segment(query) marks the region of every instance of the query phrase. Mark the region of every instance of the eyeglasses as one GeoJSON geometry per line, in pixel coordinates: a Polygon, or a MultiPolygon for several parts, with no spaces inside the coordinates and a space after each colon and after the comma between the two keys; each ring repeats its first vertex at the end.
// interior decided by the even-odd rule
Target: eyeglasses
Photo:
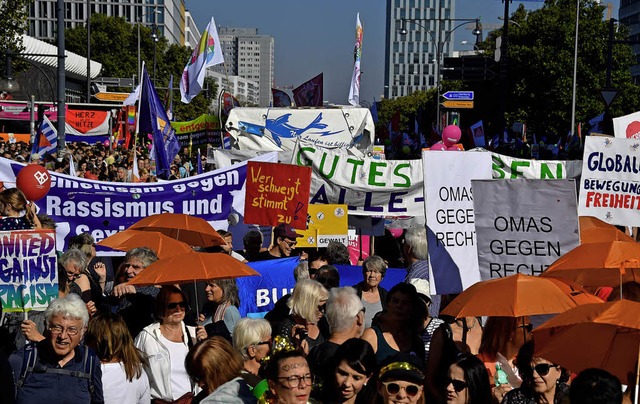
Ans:
{"type": "Polygon", "coordinates": [[[415,384],[409,383],[405,386],[402,386],[396,382],[382,382],[386,390],[389,395],[395,395],[399,393],[401,389],[404,389],[406,393],[409,397],[413,397],[419,394],[421,390],[421,386],[415,384]]]}
{"type": "Polygon", "coordinates": [[[292,241],[284,239],[282,241],[286,243],[289,247],[295,247],[297,245],[297,241],[292,241]]]}
{"type": "Polygon", "coordinates": [[[270,338],[269,340],[261,341],[253,345],[259,346],[257,345],[268,345],[270,348],[272,344],[272,340],[270,338]]]}
{"type": "Polygon", "coordinates": [[[76,273],[66,272],[66,277],[67,275],[68,280],[75,280],[75,279],[80,277],[81,275],[81,273],[76,273]]]}
{"type": "Polygon", "coordinates": [[[539,374],[538,375],[542,377],[547,376],[551,368],[557,368],[557,365],[542,363],[537,365],[531,367],[532,371],[534,371],[539,374]]]}
{"type": "Polygon", "coordinates": [[[453,385],[454,390],[458,393],[468,387],[468,383],[464,381],[450,378],[445,381],[446,385],[446,386],[453,385]]]}
{"type": "Polygon", "coordinates": [[[530,322],[529,324],[521,324],[516,326],[516,328],[524,328],[527,332],[531,333],[533,328],[533,326],[530,322]]]}
{"type": "Polygon", "coordinates": [[[300,383],[304,380],[305,385],[311,385],[313,382],[313,376],[310,374],[306,374],[302,376],[300,376],[278,377],[278,380],[282,380],[284,385],[291,389],[300,387],[300,383]]]}
{"type": "Polygon", "coordinates": [[[67,335],[71,337],[71,336],[75,336],[79,334],[79,329],[75,327],[63,328],[62,326],[56,325],[52,325],[48,327],[49,331],[53,334],[61,334],[66,331],[67,335]]]}
{"type": "Polygon", "coordinates": [[[185,308],[187,306],[186,302],[182,301],[178,302],[176,302],[168,303],[167,306],[168,309],[176,309],[179,305],[181,308],[185,308]]]}

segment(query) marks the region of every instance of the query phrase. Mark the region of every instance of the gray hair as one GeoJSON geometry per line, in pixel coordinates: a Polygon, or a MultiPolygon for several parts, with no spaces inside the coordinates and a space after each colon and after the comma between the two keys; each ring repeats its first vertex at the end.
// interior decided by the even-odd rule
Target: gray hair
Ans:
{"type": "Polygon", "coordinates": [[[131,249],[127,252],[124,258],[125,262],[133,258],[139,260],[145,268],[150,265],[154,262],[158,260],[157,254],[151,249],[146,247],[139,247],[131,249]]]}
{"type": "Polygon", "coordinates": [[[89,319],[89,313],[83,300],[78,295],[71,293],[65,297],[56,299],[52,301],[45,311],[45,320],[47,324],[50,324],[52,317],[57,315],[65,318],[78,319],[82,321],[83,328],[87,326],[89,319]]]}
{"type": "Polygon", "coordinates": [[[297,283],[298,280],[306,279],[310,279],[309,269],[309,265],[308,261],[304,260],[299,262],[294,269],[294,274],[293,272],[294,279],[297,283]]]}
{"type": "Polygon", "coordinates": [[[381,273],[383,278],[385,276],[387,268],[387,264],[381,257],[376,255],[372,255],[365,259],[362,266],[363,270],[363,274],[368,270],[375,271],[381,273]]]}
{"type": "Polygon", "coordinates": [[[329,325],[331,333],[347,331],[352,327],[356,316],[363,308],[363,304],[357,294],[355,289],[351,287],[340,287],[330,289],[325,316],[326,316],[329,325]]]}
{"type": "Polygon", "coordinates": [[[428,258],[427,239],[426,228],[423,226],[419,227],[413,227],[408,229],[405,234],[404,238],[405,242],[411,249],[411,253],[416,259],[421,260],[427,260],[428,258]]]}
{"type": "Polygon", "coordinates": [[[266,319],[242,318],[236,322],[235,327],[234,325],[232,340],[234,348],[239,352],[244,360],[250,359],[247,353],[248,347],[260,343],[265,335],[271,335],[272,331],[272,327],[266,319]]]}
{"type": "Polygon", "coordinates": [[[79,267],[83,271],[85,270],[88,263],[86,254],[77,248],[71,248],[64,252],[59,259],[59,262],[66,270],[67,264],[72,263],[79,267]]]}

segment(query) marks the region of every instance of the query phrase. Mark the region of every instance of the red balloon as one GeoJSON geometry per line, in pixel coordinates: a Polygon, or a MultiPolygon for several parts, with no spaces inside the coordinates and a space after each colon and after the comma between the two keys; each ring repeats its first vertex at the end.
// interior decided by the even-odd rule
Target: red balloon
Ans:
{"type": "Polygon", "coordinates": [[[461,131],[459,127],[455,125],[449,125],[443,129],[442,136],[442,140],[445,145],[448,148],[459,142],[461,138],[461,131]]]}
{"type": "Polygon", "coordinates": [[[30,164],[21,169],[16,178],[16,185],[24,194],[28,200],[35,201],[40,199],[47,195],[51,186],[51,176],[45,168],[36,164],[30,164]]]}

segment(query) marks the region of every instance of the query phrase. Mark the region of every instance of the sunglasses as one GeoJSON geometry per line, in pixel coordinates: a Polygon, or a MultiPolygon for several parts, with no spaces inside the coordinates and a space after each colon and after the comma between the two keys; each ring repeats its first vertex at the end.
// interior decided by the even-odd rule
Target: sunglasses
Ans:
{"type": "Polygon", "coordinates": [[[448,378],[445,382],[445,386],[453,385],[453,387],[456,393],[458,393],[468,387],[468,383],[464,381],[455,379],[448,378]]]}
{"type": "Polygon", "coordinates": [[[187,305],[186,302],[182,301],[178,302],[176,302],[168,303],[167,306],[168,309],[176,309],[178,306],[182,308],[186,308],[187,305]]]}
{"type": "Polygon", "coordinates": [[[396,382],[382,382],[386,390],[389,395],[395,395],[399,393],[401,389],[404,389],[408,397],[414,397],[419,394],[421,390],[421,386],[415,384],[409,383],[405,386],[402,386],[396,382]]]}
{"type": "Polygon", "coordinates": [[[531,367],[532,371],[534,371],[539,374],[538,375],[542,377],[548,375],[548,372],[549,374],[551,368],[557,368],[557,365],[542,363],[531,367]]]}

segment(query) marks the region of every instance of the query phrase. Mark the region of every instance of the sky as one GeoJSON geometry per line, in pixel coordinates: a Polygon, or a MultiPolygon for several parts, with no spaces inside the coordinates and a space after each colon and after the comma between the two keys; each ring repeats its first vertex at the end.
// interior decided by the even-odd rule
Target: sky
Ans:
{"type": "MultiPolygon", "coordinates": [[[[386,0],[235,0],[231,1],[213,0],[185,0],[187,9],[191,12],[201,33],[213,15],[216,25],[243,28],[258,28],[258,33],[273,36],[275,41],[275,86],[291,86],[295,87],[320,73],[324,73],[324,99],[337,104],[348,104],[349,87],[353,70],[353,56],[356,16],[359,11],[364,30],[361,65],[362,74],[361,78],[360,101],[380,100],[384,85],[385,27],[386,0]]],[[[500,0],[455,0],[455,18],[480,18],[483,24],[500,24],[498,17],[504,15],[504,3],[500,0]]],[[[471,45],[460,44],[463,40],[474,41],[471,31],[462,27],[454,32],[454,50],[471,50],[471,45]]],[[[544,3],[529,1],[522,2],[529,9],[539,8],[544,3]]],[[[509,5],[510,12],[516,9],[521,1],[516,0],[509,5]]],[[[616,19],[619,0],[614,0],[614,16],[616,19]]],[[[484,37],[489,32],[485,28],[484,37]]]]}

